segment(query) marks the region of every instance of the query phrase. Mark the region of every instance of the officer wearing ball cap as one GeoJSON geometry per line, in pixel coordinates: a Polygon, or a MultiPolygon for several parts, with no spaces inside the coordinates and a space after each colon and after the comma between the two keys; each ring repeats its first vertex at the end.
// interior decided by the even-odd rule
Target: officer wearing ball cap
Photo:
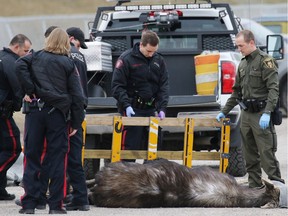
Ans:
{"type": "Polygon", "coordinates": [[[80,46],[82,49],[86,49],[88,48],[86,44],[85,43],[85,37],[83,32],[80,28],[76,27],[70,27],[72,28],[68,28],[66,31],[69,36],[72,37],[80,42],[80,46]]]}
{"type": "MultiPolygon", "coordinates": [[[[90,209],[89,204],[87,190],[85,174],[82,165],[82,155],[83,135],[83,131],[80,127],[76,134],[70,138],[70,150],[68,156],[68,162],[67,171],[69,178],[69,183],[73,186],[72,197],[71,202],[66,205],[66,210],[70,211],[73,210],[87,211],[90,209]]],[[[80,47],[86,49],[84,48],[88,48],[84,42],[84,34],[81,29],[76,27],[72,27],[65,30],[69,36],[70,44],[71,46],[70,55],[79,72],[81,84],[84,96],[84,105],[83,109],[87,108],[88,102],[88,97],[87,74],[87,67],[84,55],[79,51],[80,47]]],[[[70,200],[67,197],[66,201],[70,200]]]]}

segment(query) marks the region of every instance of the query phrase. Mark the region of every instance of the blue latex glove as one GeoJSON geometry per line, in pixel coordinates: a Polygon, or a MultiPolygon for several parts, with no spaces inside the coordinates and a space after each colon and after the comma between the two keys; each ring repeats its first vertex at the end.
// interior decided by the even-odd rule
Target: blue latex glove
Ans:
{"type": "Polygon", "coordinates": [[[225,116],[221,111],[216,117],[216,118],[219,123],[221,119],[226,117],[225,116]]]}
{"type": "Polygon", "coordinates": [[[126,108],[126,116],[128,117],[132,117],[130,116],[135,115],[135,113],[132,107],[130,106],[126,108]]]}
{"type": "Polygon", "coordinates": [[[161,111],[160,111],[158,115],[158,117],[161,119],[159,120],[163,120],[165,117],[165,112],[161,111]]]}
{"type": "Polygon", "coordinates": [[[259,124],[262,129],[266,129],[269,125],[270,119],[270,114],[264,113],[263,113],[260,119],[259,124]]]}

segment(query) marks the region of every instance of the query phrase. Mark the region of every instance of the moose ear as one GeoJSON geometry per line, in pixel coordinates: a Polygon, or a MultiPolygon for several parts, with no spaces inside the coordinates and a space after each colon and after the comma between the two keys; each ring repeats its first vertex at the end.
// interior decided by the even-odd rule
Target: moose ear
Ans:
{"type": "Polygon", "coordinates": [[[272,184],[272,183],[267,181],[263,179],[264,185],[265,183],[266,188],[271,190],[275,188],[274,184],[272,184]]]}

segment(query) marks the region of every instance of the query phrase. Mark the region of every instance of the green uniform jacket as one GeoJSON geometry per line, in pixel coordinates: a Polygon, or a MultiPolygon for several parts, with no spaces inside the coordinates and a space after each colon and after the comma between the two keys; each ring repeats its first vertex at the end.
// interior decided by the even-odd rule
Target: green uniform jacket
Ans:
{"type": "Polygon", "coordinates": [[[264,52],[258,49],[257,49],[247,56],[242,58],[240,63],[238,67],[235,83],[233,87],[233,92],[231,95],[222,111],[226,116],[232,108],[238,104],[236,100],[239,97],[238,92],[241,91],[243,99],[251,99],[266,100],[267,102],[264,112],[272,112],[275,108],[278,100],[279,94],[279,81],[278,77],[277,62],[270,56],[264,52]]]}

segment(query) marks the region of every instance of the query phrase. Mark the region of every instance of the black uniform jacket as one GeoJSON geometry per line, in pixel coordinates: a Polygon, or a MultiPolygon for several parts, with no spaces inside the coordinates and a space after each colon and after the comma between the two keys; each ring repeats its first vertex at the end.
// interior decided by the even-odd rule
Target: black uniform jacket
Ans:
{"type": "Polygon", "coordinates": [[[169,98],[168,91],[169,89],[168,74],[165,63],[163,57],[159,53],[155,53],[151,58],[147,58],[140,52],[139,47],[139,43],[136,43],[133,48],[126,51],[121,55],[116,63],[115,68],[113,73],[112,84],[112,93],[114,97],[118,102],[118,106],[123,109],[124,109],[131,105],[131,99],[136,95],[146,100],[150,100],[153,96],[156,100],[156,107],[158,111],[165,111],[168,103],[169,98]]]}
{"type": "Polygon", "coordinates": [[[84,55],[71,43],[71,57],[73,60],[78,70],[80,76],[81,84],[83,91],[84,96],[85,108],[87,107],[88,103],[88,94],[87,77],[87,66],[84,55]]]}
{"type": "Polygon", "coordinates": [[[81,127],[81,124],[84,118],[84,112],[83,108],[84,104],[84,100],[82,88],[80,82],[79,74],[76,69],[72,59],[67,56],[54,54],[42,50],[20,58],[16,62],[16,72],[20,82],[26,94],[29,95],[35,94],[37,98],[41,98],[45,103],[54,107],[62,111],[65,116],[71,109],[71,128],[77,129],[81,127]]]}
{"type": "Polygon", "coordinates": [[[18,55],[13,52],[8,48],[4,48],[0,52],[0,106],[5,100],[9,100],[13,101],[13,110],[11,111],[19,111],[21,108],[22,103],[22,99],[24,95],[21,89],[20,84],[16,75],[15,68],[15,62],[19,57],[18,55]]]}

